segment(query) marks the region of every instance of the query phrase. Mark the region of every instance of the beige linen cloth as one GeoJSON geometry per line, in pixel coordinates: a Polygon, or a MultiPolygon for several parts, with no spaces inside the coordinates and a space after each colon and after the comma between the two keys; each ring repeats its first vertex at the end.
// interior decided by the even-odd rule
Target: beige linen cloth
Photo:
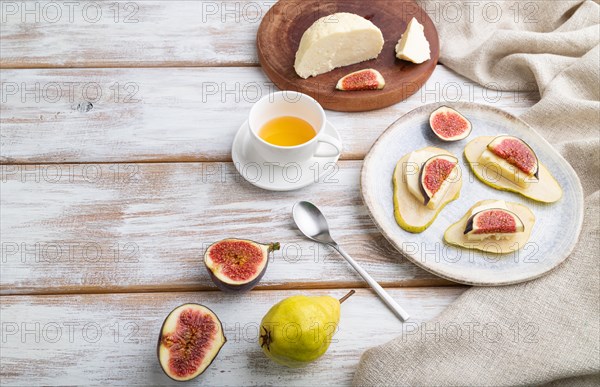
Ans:
{"type": "Polygon", "coordinates": [[[437,23],[442,48],[441,63],[476,82],[504,90],[512,90],[517,87],[538,90],[542,99],[521,117],[538,131],[568,160],[580,177],[584,190],[586,215],[579,242],[571,256],[553,272],[537,280],[513,286],[469,289],[437,318],[424,324],[405,325],[401,336],[388,343],[365,352],[354,377],[354,385],[401,385],[424,386],[459,385],[488,385],[492,386],[541,384],[600,385],[600,324],[600,224],[599,216],[600,190],[600,90],[599,5],[592,1],[495,1],[484,16],[485,1],[434,1],[420,0],[429,15],[442,14],[437,23]],[[459,19],[452,11],[459,7],[463,13],[459,19]],[[503,12],[496,22],[498,8],[503,12]]]}

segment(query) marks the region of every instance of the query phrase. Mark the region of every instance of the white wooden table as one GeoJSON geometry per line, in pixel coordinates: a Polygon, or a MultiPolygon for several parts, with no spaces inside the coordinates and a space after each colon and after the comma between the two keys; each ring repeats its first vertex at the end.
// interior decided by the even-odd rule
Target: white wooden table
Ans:
{"type": "Polygon", "coordinates": [[[0,31],[1,99],[1,320],[2,326],[1,383],[19,385],[120,384],[171,384],[157,363],[155,348],[160,324],[171,309],[184,302],[199,302],[212,308],[223,321],[228,342],[211,367],[193,384],[222,385],[308,385],[349,384],[362,351],[398,336],[404,328],[342,259],[329,249],[314,244],[299,236],[289,214],[293,203],[304,198],[320,205],[328,217],[336,239],[409,311],[415,324],[433,318],[467,288],[435,277],[407,261],[385,241],[371,221],[358,192],[361,161],[376,138],[397,118],[421,104],[442,100],[490,103],[518,115],[537,101],[539,95],[485,90],[439,64],[425,88],[409,99],[385,110],[363,113],[327,113],[342,134],[345,148],[339,167],[328,179],[296,192],[276,193],[261,190],[242,180],[231,163],[230,147],[235,133],[257,99],[275,89],[257,66],[254,39],[261,18],[273,2],[233,1],[158,1],[100,2],[80,0],[76,3],[37,1],[2,2],[0,31]],[[350,287],[359,290],[342,308],[342,322],[327,355],[306,369],[292,370],[278,366],[264,356],[257,343],[257,324],[272,304],[294,293],[343,295],[350,287]],[[203,249],[213,241],[232,236],[283,242],[260,285],[249,294],[228,295],[215,290],[202,264],[203,249]]]}

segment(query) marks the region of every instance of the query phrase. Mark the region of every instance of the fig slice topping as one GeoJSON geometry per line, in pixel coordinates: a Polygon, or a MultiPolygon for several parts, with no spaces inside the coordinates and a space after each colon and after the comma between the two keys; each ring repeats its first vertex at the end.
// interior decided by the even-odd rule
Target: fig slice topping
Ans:
{"type": "Polygon", "coordinates": [[[538,174],[539,164],[537,156],[531,147],[521,139],[516,137],[503,135],[505,136],[498,136],[487,145],[487,148],[494,154],[528,175],[538,179],[538,174]]]}
{"type": "Polygon", "coordinates": [[[202,374],[213,361],[226,341],[220,321],[214,312],[202,305],[196,304],[185,304],[176,308],[168,315],[163,323],[158,339],[157,352],[160,365],[167,376],[176,381],[188,381],[202,374]]]}
{"type": "Polygon", "coordinates": [[[431,201],[436,202],[445,195],[449,183],[448,179],[458,165],[458,159],[449,155],[437,155],[427,160],[420,169],[420,186],[424,199],[424,204],[428,205],[431,201]]]}
{"type": "Polygon", "coordinates": [[[442,106],[434,111],[430,116],[430,126],[435,135],[442,140],[448,142],[461,140],[469,136],[472,130],[472,126],[469,120],[452,108],[446,106],[442,106]]]}
{"type": "Polygon", "coordinates": [[[266,271],[268,261],[269,253],[280,248],[280,243],[261,244],[253,241],[240,239],[225,239],[211,245],[206,251],[204,257],[204,263],[213,281],[221,290],[228,291],[247,291],[254,287],[260,280],[266,271]]]}
{"type": "Polygon", "coordinates": [[[385,87],[385,81],[382,75],[377,70],[371,69],[366,69],[358,71],[349,74],[340,79],[336,85],[336,89],[344,91],[380,90],[385,87]]]}
{"type": "Polygon", "coordinates": [[[520,218],[514,213],[508,210],[500,208],[490,208],[478,212],[474,214],[467,220],[464,232],[465,235],[473,234],[474,235],[479,235],[512,234],[524,232],[524,225],[520,218]]]}

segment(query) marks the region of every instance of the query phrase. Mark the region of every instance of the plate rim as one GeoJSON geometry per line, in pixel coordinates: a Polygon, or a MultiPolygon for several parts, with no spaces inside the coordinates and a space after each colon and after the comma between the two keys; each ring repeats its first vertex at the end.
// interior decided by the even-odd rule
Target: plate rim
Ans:
{"type": "MultiPolygon", "coordinates": [[[[394,248],[412,263],[437,276],[457,283],[476,286],[505,286],[530,281],[548,274],[560,267],[572,253],[579,241],[584,219],[584,198],[583,189],[579,176],[567,160],[536,130],[526,122],[517,116],[491,105],[463,101],[451,102],[444,101],[425,104],[409,111],[401,116],[388,126],[372,145],[364,159],[360,174],[360,193],[369,215],[379,231],[394,248]],[[516,121],[522,124],[538,137],[541,143],[551,149],[557,157],[558,161],[565,166],[569,174],[575,177],[575,193],[579,198],[578,219],[576,227],[576,238],[573,239],[564,256],[553,265],[539,273],[515,280],[494,282],[486,281],[479,282],[454,277],[422,263],[420,259],[404,251],[401,247],[380,223],[371,208],[374,202],[364,185],[367,178],[367,170],[376,151],[376,147],[395,131],[400,122],[440,106],[449,106],[459,110],[463,108],[472,108],[490,110],[497,114],[504,116],[508,119],[516,121]]],[[[478,181],[479,185],[483,183],[478,181]]]]}

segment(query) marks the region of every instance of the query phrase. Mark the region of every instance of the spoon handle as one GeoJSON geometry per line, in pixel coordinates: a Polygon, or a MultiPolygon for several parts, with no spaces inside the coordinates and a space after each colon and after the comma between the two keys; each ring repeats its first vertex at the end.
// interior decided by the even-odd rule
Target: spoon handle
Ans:
{"type": "Polygon", "coordinates": [[[407,321],[409,319],[409,315],[390,295],[351,257],[338,245],[334,244],[333,246],[361,276],[378,295],[384,302],[394,313],[398,317],[403,321],[407,321]]]}

